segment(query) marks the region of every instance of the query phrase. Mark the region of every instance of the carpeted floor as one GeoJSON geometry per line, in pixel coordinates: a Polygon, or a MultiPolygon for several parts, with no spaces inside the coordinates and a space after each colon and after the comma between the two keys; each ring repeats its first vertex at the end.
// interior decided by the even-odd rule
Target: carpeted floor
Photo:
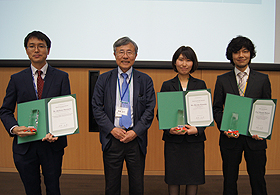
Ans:
{"type": "MultiPolygon", "coordinates": [[[[61,195],[104,195],[104,175],[77,175],[63,174],[61,177],[61,195]]],[[[24,195],[24,188],[19,176],[18,173],[14,173],[0,172],[0,195],[24,195]]],[[[164,176],[145,176],[145,195],[162,195],[167,194],[167,186],[164,181],[164,176]]],[[[222,184],[223,180],[222,176],[206,176],[206,183],[199,186],[198,195],[222,195],[222,184]]],[[[280,195],[280,175],[267,175],[266,178],[268,193],[270,195],[280,195]]],[[[251,191],[248,176],[239,176],[238,185],[238,190],[240,195],[250,195],[251,191]]],[[[128,195],[128,180],[127,176],[122,176],[122,195],[128,195]]],[[[184,193],[184,189],[185,188],[181,187],[181,195],[185,194],[184,193]]],[[[42,187],[43,195],[45,195],[45,189],[43,184],[42,187]]]]}

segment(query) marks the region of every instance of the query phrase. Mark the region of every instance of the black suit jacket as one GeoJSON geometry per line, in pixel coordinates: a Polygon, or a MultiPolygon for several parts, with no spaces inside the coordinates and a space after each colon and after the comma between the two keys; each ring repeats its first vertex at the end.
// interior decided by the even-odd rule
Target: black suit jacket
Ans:
{"type": "MultiPolygon", "coordinates": [[[[17,144],[17,136],[11,134],[10,130],[13,126],[18,125],[17,121],[14,116],[14,113],[16,104],[35,100],[37,99],[34,87],[33,79],[32,74],[31,67],[30,67],[22,71],[11,76],[8,86],[6,90],[6,95],[3,101],[3,104],[0,110],[0,116],[3,123],[7,131],[10,135],[14,137],[13,146],[13,152],[20,154],[25,154],[31,143],[17,144]]],[[[44,85],[42,94],[42,98],[47,98],[71,94],[70,89],[70,85],[68,75],[67,73],[54,68],[48,65],[47,73],[44,79],[44,85]]],[[[62,136],[55,142],[50,144],[54,150],[60,150],[67,146],[66,136],[62,136]]]]}
{"type": "MultiPolygon", "coordinates": [[[[162,139],[167,142],[180,143],[186,140],[189,142],[196,142],[205,141],[206,139],[205,133],[204,132],[205,128],[199,127],[197,127],[198,131],[198,135],[197,136],[193,135],[184,135],[186,136],[178,135],[173,135],[169,133],[169,130],[164,130],[163,137],[162,139]]],[[[177,76],[170,80],[163,82],[161,89],[161,92],[174,91],[182,91],[182,88],[180,82],[179,84],[178,74],[177,76]]],[[[190,75],[189,81],[188,83],[187,90],[207,89],[206,86],[205,82],[201,80],[195,78],[190,75]]]]}
{"type": "MultiPolygon", "coordinates": [[[[99,76],[99,77],[95,85],[93,96],[92,98],[93,114],[99,127],[100,135],[100,139],[102,146],[102,151],[106,150],[112,137],[110,132],[114,127],[115,114],[116,96],[116,88],[118,72],[118,69],[116,68],[99,76]]],[[[137,140],[144,155],[146,154],[147,140],[147,131],[151,124],[154,117],[155,98],[155,94],[153,86],[153,81],[148,75],[133,69],[133,114],[134,122],[133,130],[137,135],[137,140]]]]}
{"type": "MultiPolygon", "coordinates": [[[[217,77],[214,94],[213,106],[214,118],[218,128],[220,129],[222,119],[223,111],[223,107],[225,103],[226,95],[227,93],[232,94],[239,95],[238,87],[234,70],[231,71],[217,77]]],[[[255,98],[262,99],[271,99],[271,87],[268,75],[250,69],[249,77],[247,83],[247,85],[245,93],[245,97],[255,98]]],[[[267,148],[266,140],[261,141],[253,139],[250,137],[246,136],[246,140],[249,147],[253,150],[258,150],[267,148]]],[[[228,148],[232,148],[237,144],[237,139],[229,139],[221,130],[219,145],[228,148]]]]}

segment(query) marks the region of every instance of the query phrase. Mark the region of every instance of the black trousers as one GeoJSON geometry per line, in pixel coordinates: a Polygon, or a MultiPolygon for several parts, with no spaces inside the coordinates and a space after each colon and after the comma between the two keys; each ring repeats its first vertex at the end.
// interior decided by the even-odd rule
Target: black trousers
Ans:
{"type": "Polygon", "coordinates": [[[132,141],[128,143],[123,143],[113,137],[111,141],[111,144],[109,148],[103,152],[104,171],[105,173],[106,187],[105,191],[106,195],[117,195],[121,194],[121,180],[123,165],[124,160],[125,160],[127,168],[129,180],[129,195],[140,195],[144,194],[144,179],[145,159],[145,155],[141,151],[138,143],[137,138],[132,141]]]}
{"type": "Polygon", "coordinates": [[[14,162],[17,169],[20,175],[22,181],[24,185],[25,189],[27,195],[41,195],[41,182],[40,165],[42,169],[42,173],[44,177],[44,182],[46,186],[46,195],[60,195],[59,180],[61,173],[62,160],[64,152],[64,149],[58,151],[54,151],[50,146],[51,143],[47,142],[38,141],[31,143],[31,144],[26,154],[22,155],[14,153],[14,162]]]}
{"type": "MultiPolygon", "coordinates": [[[[265,176],[266,156],[266,150],[251,150],[248,146],[245,137],[241,135],[238,139],[236,146],[232,149],[228,149],[224,147],[220,147],[223,164],[224,188],[223,195],[238,195],[237,187],[237,183],[239,170],[239,164],[241,163],[243,150],[246,163],[247,169],[248,174],[250,179],[250,183],[252,191],[252,195],[267,195],[266,184],[264,176],[265,176]]],[[[233,139],[235,138],[230,138],[233,139]]]]}

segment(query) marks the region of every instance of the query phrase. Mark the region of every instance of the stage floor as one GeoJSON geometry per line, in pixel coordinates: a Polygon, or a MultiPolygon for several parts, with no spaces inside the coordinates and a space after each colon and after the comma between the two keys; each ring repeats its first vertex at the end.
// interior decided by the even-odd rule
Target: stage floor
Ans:
{"type": "MultiPolygon", "coordinates": [[[[104,195],[105,184],[104,175],[68,174],[63,174],[60,179],[61,185],[61,195],[104,195]]],[[[24,195],[24,188],[18,173],[0,172],[0,195],[24,195]]],[[[168,194],[167,189],[167,185],[164,181],[164,176],[145,176],[145,195],[161,195],[168,194]]],[[[222,194],[223,176],[211,176],[207,175],[206,178],[206,182],[204,185],[200,185],[198,191],[198,195],[217,195],[222,194]]],[[[271,195],[279,195],[280,189],[280,175],[267,175],[266,178],[268,194],[271,195]]],[[[240,195],[251,195],[251,190],[248,176],[240,175],[238,182],[238,191],[240,195]]],[[[123,175],[122,180],[122,195],[128,195],[128,177],[123,175]]],[[[45,195],[45,188],[42,183],[42,194],[45,195]]],[[[181,194],[184,195],[184,187],[181,187],[181,194]]]]}

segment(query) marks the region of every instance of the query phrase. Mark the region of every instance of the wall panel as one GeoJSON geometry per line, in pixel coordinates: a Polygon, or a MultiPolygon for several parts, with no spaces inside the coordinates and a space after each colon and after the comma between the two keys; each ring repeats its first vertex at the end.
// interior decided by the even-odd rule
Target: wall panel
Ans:
{"type": "MultiPolygon", "coordinates": [[[[112,69],[110,68],[58,68],[69,73],[71,88],[72,93],[77,95],[77,102],[80,133],[75,135],[68,136],[68,146],[65,151],[63,166],[63,171],[71,173],[82,173],[103,174],[103,167],[101,147],[99,140],[99,133],[95,132],[89,132],[88,127],[88,95],[89,82],[88,80],[89,70],[99,70],[101,74],[112,69]]],[[[164,174],[164,165],[163,150],[164,144],[162,140],[162,131],[158,129],[158,120],[155,118],[148,132],[148,151],[146,159],[146,174],[159,175],[164,174]]],[[[207,142],[205,142],[206,170],[206,174],[221,174],[221,167],[222,163],[218,144],[219,138],[219,132],[215,126],[206,129],[207,142]]],[[[280,124],[280,111],[276,108],[276,116],[274,124],[272,140],[268,140],[267,158],[268,156],[267,169],[269,173],[280,173],[280,157],[277,151],[280,151],[280,134],[278,131],[280,124]]],[[[15,170],[12,157],[12,138],[9,137],[1,122],[0,127],[0,170],[15,170]]],[[[173,78],[177,74],[171,69],[139,69],[151,76],[154,82],[155,91],[159,92],[163,81],[173,78]]],[[[193,76],[204,80],[213,93],[217,75],[227,72],[227,70],[197,70],[193,76]]],[[[4,97],[6,88],[11,74],[18,72],[25,68],[7,67],[1,67],[0,76],[0,97],[1,105],[4,97]]],[[[272,86],[272,98],[280,99],[280,84],[279,71],[261,71],[269,75],[272,86]]],[[[240,170],[245,172],[246,167],[243,159],[240,170]]]]}

